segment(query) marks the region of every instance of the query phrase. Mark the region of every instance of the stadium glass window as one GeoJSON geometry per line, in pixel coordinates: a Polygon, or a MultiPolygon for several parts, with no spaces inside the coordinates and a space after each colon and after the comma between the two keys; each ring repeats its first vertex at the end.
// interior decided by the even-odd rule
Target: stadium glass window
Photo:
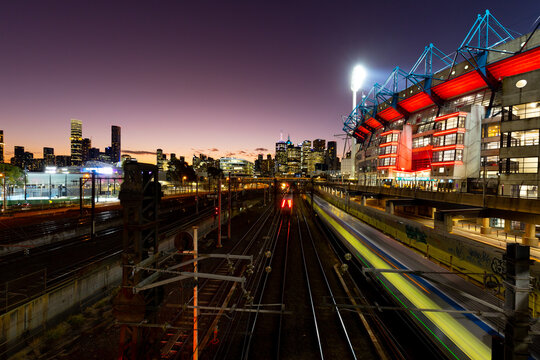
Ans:
{"type": "Polygon", "coordinates": [[[488,142],[482,143],[482,150],[500,149],[500,142],[496,141],[492,142],[488,142]]]}
{"type": "Polygon", "coordinates": [[[536,117],[540,117],[540,102],[532,102],[530,103],[516,105],[503,108],[503,120],[516,120],[532,118],[536,117]]]}
{"type": "Polygon", "coordinates": [[[453,161],[455,158],[455,150],[446,150],[448,151],[444,151],[443,160],[444,161],[453,161]]]}
{"type": "Polygon", "coordinates": [[[508,146],[512,147],[523,146],[532,146],[539,145],[539,140],[540,138],[539,133],[539,129],[533,129],[535,130],[516,131],[509,133],[504,133],[502,141],[503,147],[508,147],[508,146]]]}
{"type": "Polygon", "coordinates": [[[503,161],[502,171],[508,173],[538,173],[538,157],[528,157],[526,158],[510,158],[509,161],[503,161]]]}
{"type": "Polygon", "coordinates": [[[493,137],[500,136],[500,124],[491,124],[493,125],[488,125],[486,128],[486,137],[493,137]]]}
{"type": "Polygon", "coordinates": [[[455,160],[458,161],[463,161],[463,150],[461,149],[457,149],[456,152],[455,160]]]}

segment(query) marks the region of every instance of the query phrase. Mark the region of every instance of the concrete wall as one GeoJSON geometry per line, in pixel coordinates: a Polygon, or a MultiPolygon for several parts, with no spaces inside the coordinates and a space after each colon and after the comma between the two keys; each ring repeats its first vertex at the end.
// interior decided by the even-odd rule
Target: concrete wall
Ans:
{"type": "MultiPolygon", "coordinates": [[[[8,349],[24,346],[25,337],[38,333],[48,325],[54,324],[71,314],[80,310],[101,298],[111,290],[120,285],[122,274],[121,260],[117,258],[110,260],[94,271],[82,277],[74,279],[48,290],[47,292],[12,310],[0,315],[0,359],[8,349]]],[[[218,222],[211,217],[197,224],[200,230],[198,230],[199,238],[203,238],[216,228],[218,222]]],[[[170,236],[160,241],[159,252],[166,252],[174,248],[174,236],[170,236]]],[[[226,224],[227,216],[225,212],[222,216],[222,223],[226,224]]],[[[188,226],[185,231],[192,233],[192,226],[188,226]]],[[[233,216],[240,214],[240,211],[234,211],[233,216]]],[[[251,207],[253,203],[246,206],[251,207]]]]}
{"type": "Polygon", "coordinates": [[[31,335],[40,331],[49,323],[54,324],[61,317],[80,309],[92,299],[97,300],[96,294],[103,294],[119,285],[122,273],[119,258],[105,266],[85,276],[63,284],[49,290],[44,294],[0,316],[0,354],[24,340],[27,335],[31,335]]]}
{"type": "MultiPolygon", "coordinates": [[[[74,229],[58,233],[45,235],[37,238],[24,241],[9,245],[18,245],[14,247],[4,247],[0,246],[0,256],[6,255],[11,253],[23,251],[23,247],[37,247],[63,241],[77,237],[90,234],[90,224],[74,229]]],[[[119,219],[114,221],[102,224],[96,224],[96,231],[101,231],[113,227],[121,226],[123,220],[119,219]]]]}

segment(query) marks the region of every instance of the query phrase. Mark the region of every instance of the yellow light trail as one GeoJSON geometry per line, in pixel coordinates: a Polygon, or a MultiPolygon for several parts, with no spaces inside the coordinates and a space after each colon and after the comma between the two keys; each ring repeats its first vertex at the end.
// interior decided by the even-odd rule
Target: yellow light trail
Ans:
{"type": "MultiPolygon", "coordinates": [[[[421,312],[434,324],[460,349],[471,359],[480,359],[491,360],[491,349],[449,314],[442,312],[421,312]]],[[[385,278],[417,308],[432,309],[443,309],[408,281],[401,274],[395,273],[380,273],[385,278]]],[[[330,216],[326,214],[315,202],[314,206],[317,212],[326,219],[331,226],[365,258],[374,268],[381,269],[391,269],[391,267],[377,255],[371,251],[354,236],[330,216]]]]}

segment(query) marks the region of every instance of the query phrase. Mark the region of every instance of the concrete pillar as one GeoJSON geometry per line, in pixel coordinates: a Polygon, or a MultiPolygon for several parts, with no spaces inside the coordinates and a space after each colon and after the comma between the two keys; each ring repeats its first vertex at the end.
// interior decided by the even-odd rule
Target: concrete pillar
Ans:
{"type": "Polygon", "coordinates": [[[431,218],[434,219],[435,219],[436,208],[434,207],[432,207],[431,210],[431,218]]]}
{"type": "Polygon", "coordinates": [[[522,245],[530,246],[534,247],[538,247],[539,243],[538,237],[537,239],[536,236],[536,226],[537,225],[533,224],[526,223],[525,226],[524,234],[522,238],[522,245]]]}
{"type": "Polygon", "coordinates": [[[530,358],[530,351],[529,347],[532,342],[532,338],[530,332],[530,319],[528,306],[529,302],[528,300],[530,291],[530,248],[517,244],[507,244],[506,261],[505,301],[504,308],[506,316],[504,348],[504,359],[523,360],[530,358]]]}
{"type": "Polygon", "coordinates": [[[366,206],[366,202],[367,198],[366,196],[361,196],[361,200],[360,204],[363,206],[366,206]]]}
{"type": "Polygon", "coordinates": [[[439,211],[436,211],[434,215],[434,228],[435,230],[439,230],[450,233],[451,232],[453,227],[453,223],[452,216],[439,211]]]}
{"type": "Polygon", "coordinates": [[[492,229],[490,228],[489,223],[489,218],[482,218],[481,234],[490,234],[492,229]]]}
{"type": "Polygon", "coordinates": [[[506,233],[510,233],[511,229],[511,220],[507,219],[504,219],[504,230],[506,233]]]}
{"type": "Polygon", "coordinates": [[[385,208],[386,212],[390,214],[394,214],[395,208],[394,203],[391,201],[386,201],[385,208]]]}

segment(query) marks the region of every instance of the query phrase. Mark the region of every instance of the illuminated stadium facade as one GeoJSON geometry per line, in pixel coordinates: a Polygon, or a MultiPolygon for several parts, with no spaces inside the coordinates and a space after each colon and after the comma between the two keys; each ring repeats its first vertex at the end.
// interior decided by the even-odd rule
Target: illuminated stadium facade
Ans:
{"type": "Polygon", "coordinates": [[[447,56],[432,44],[428,45],[410,72],[405,72],[397,66],[383,85],[376,83],[344,122],[344,131],[356,140],[358,151],[355,156],[356,178],[361,185],[386,185],[406,187],[413,186],[435,191],[464,191],[487,186],[489,191],[503,195],[537,198],[540,179],[538,172],[540,153],[540,30],[515,38],[487,10],[484,15],[480,15],[456,52],[447,56]]]}

